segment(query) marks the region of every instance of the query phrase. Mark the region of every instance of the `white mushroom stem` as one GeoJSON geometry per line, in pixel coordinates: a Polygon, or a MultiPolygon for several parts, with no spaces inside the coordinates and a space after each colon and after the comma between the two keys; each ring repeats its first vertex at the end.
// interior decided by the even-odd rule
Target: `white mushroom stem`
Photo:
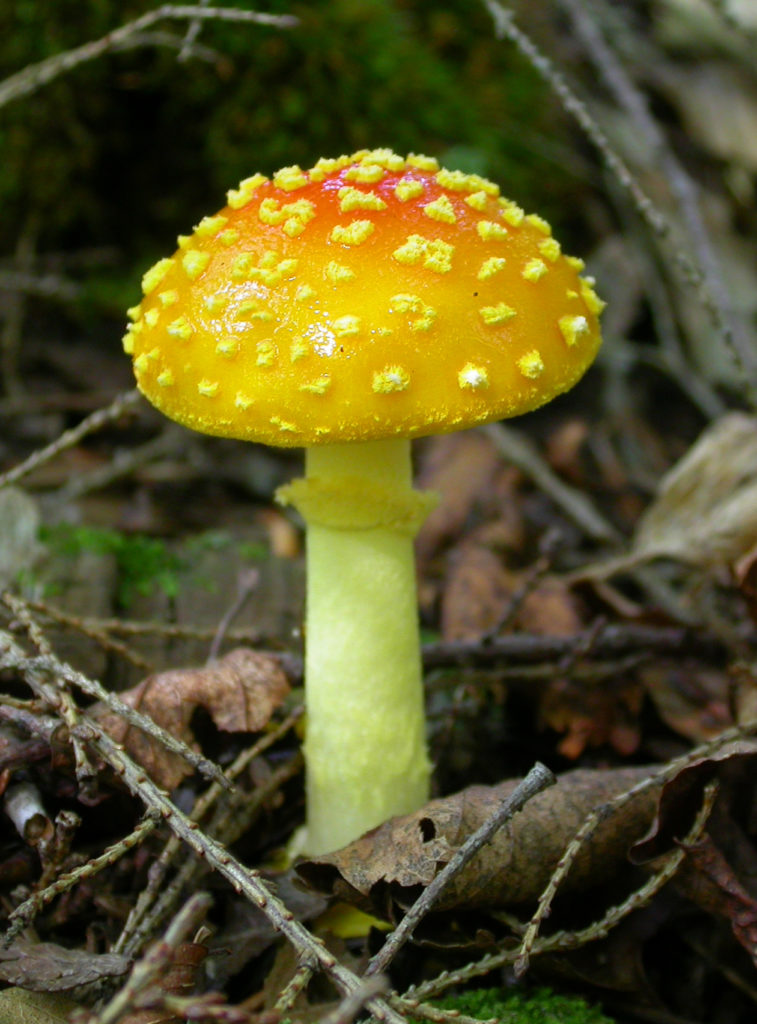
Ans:
{"type": "Polygon", "coordinates": [[[409,440],[396,439],[311,448],[306,456],[306,478],[281,489],[280,499],[295,504],[307,522],[307,588],[305,665],[307,825],[304,849],[310,856],[339,848],[392,816],[414,811],[428,799],[430,767],[426,749],[413,538],[435,498],[412,490],[409,440]]]}

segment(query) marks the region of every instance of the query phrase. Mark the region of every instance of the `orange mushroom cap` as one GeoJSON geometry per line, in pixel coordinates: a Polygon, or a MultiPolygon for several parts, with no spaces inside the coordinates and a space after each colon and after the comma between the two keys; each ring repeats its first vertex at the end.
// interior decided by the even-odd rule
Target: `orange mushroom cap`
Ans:
{"type": "Polygon", "coordinates": [[[573,386],[592,362],[600,343],[598,316],[603,305],[589,279],[581,278],[582,261],[563,255],[547,223],[499,196],[498,186],[478,176],[442,169],[433,158],[373,150],[319,162],[307,172],[295,166],[282,169],[269,180],[256,174],[228,193],[228,205],[217,214],[203,219],[171,258],[161,260],[143,276],[144,300],[133,309],[123,348],[133,356],[139,389],[165,415],[200,432],[284,446],[304,446],[446,432],[532,410],[573,386]]]}

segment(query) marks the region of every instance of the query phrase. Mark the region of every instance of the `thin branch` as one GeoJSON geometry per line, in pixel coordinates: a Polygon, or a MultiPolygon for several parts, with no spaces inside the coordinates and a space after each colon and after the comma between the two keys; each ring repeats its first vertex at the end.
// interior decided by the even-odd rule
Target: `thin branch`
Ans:
{"type": "Polygon", "coordinates": [[[372,976],[385,971],[403,945],[409,940],[420,921],[431,908],[446,887],[493,836],[504,825],[536,795],[557,782],[556,778],[546,766],[537,762],[525,777],[495,811],[460,847],[445,866],[423,891],[382,947],[369,963],[364,976],[372,976]]]}
{"type": "MultiPolygon", "coordinates": [[[[496,0],[482,0],[493,20],[497,37],[507,39],[520,50],[557,95],[566,111],[573,117],[597,150],[607,167],[630,197],[639,213],[658,238],[671,244],[673,234],[671,224],[638,183],[625,163],[614,150],[604,132],[546,55],[542,53],[530,37],[515,25],[513,13],[496,0]]],[[[748,371],[754,364],[754,354],[747,348],[743,350],[723,319],[719,305],[715,300],[701,270],[679,246],[671,245],[671,252],[673,263],[684,283],[692,288],[706,311],[741,376],[746,393],[753,407],[757,407],[757,395],[752,375],[748,371]]]]}
{"type": "Polygon", "coordinates": [[[75,427],[66,431],[50,444],[35,452],[24,461],[5,473],[0,474],[0,489],[15,483],[62,452],[71,448],[85,437],[117,419],[130,410],[142,399],[137,388],[120,394],[110,405],[93,413],[84,419],[75,427]]]}
{"type": "Polygon", "coordinates": [[[36,91],[64,73],[82,64],[100,57],[128,43],[133,35],[140,33],[160,21],[168,19],[181,20],[191,19],[245,22],[279,28],[290,28],[298,23],[298,19],[288,15],[274,15],[228,8],[207,8],[199,6],[164,4],[98,39],[26,67],[0,84],[0,108],[36,91]]]}
{"type": "MultiPolygon", "coordinates": [[[[349,994],[361,988],[361,979],[336,959],[326,948],[323,942],[308,931],[270,889],[258,871],[245,866],[219,842],[208,836],[173,802],[96,722],[84,719],[77,729],[78,737],[91,745],[121,779],[130,792],[145,805],[147,812],[159,815],[171,829],[199,858],[203,859],[229,882],[234,890],[263,912],[277,932],[289,940],[300,956],[326,973],[343,994],[349,994]]],[[[25,680],[39,698],[54,706],[59,701],[59,691],[51,680],[78,674],[69,666],[55,658],[44,664],[41,659],[26,659],[23,651],[7,632],[0,630],[0,666],[25,664],[24,673],[25,680]]],[[[379,997],[373,997],[365,1003],[373,1016],[387,1024],[403,1024],[403,1017],[379,997]]]]}
{"type": "Polygon", "coordinates": [[[47,904],[82,881],[93,877],[107,867],[111,866],[121,857],[144,840],[156,827],[160,822],[159,818],[147,814],[129,834],[110,846],[99,856],[61,875],[45,888],[34,893],[12,911],[8,917],[9,927],[4,936],[6,944],[28,926],[47,904]]]}

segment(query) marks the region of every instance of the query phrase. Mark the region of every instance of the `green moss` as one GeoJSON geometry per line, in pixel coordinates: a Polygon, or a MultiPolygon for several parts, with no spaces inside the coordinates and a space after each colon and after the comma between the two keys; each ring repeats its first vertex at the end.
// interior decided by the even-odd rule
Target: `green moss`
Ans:
{"type": "Polygon", "coordinates": [[[504,1024],[613,1024],[612,1019],[606,1016],[596,1007],[576,996],[560,995],[547,988],[510,992],[505,989],[474,989],[439,1001],[438,1005],[446,1009],[452,1009],[480,1020],[496,1019],[504,1024]]]}
{"type": "Polygon", "coordinates": [[[179,575],[182,568],[182,560],[159,539],[139,534],[124,534],[114,530],[88,526],[72,526],[63,524],[53,527],[43,527],[40,538],[56,553],[73,557],[85,551],[103,555],[111,555],[115,558],[118,570],[118,601],[126,608],[136,596],[147,596],[157,589],[169,597],[175,597],[179,588],[179,575]]]}

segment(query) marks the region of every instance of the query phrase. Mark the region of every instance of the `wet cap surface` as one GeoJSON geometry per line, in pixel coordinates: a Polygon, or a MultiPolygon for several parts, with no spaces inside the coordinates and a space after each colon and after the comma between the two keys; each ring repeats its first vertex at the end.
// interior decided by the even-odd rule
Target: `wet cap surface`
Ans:
{"type": "Polygon", "coordinates": [[[144,300],[132,309],[123,347],[133,356],[138,385],[149,401],[171,418],[200,432],[285,446],[302,446],[446,432],[526,412],[572,387],[593,360],[600,342],[598,319],[602,306],[589,279],[581,278],[582,261],[564,255],[545,221],[500,197],[498,187],[486,179],[440,168],[433,158],[373,150],[320,162],[310,169],[284,168],[270,180],[255,174],[227,193],[228,205],[217,214],[203,219],[170,258],[160,260],[143,277],[144,300]]]}

